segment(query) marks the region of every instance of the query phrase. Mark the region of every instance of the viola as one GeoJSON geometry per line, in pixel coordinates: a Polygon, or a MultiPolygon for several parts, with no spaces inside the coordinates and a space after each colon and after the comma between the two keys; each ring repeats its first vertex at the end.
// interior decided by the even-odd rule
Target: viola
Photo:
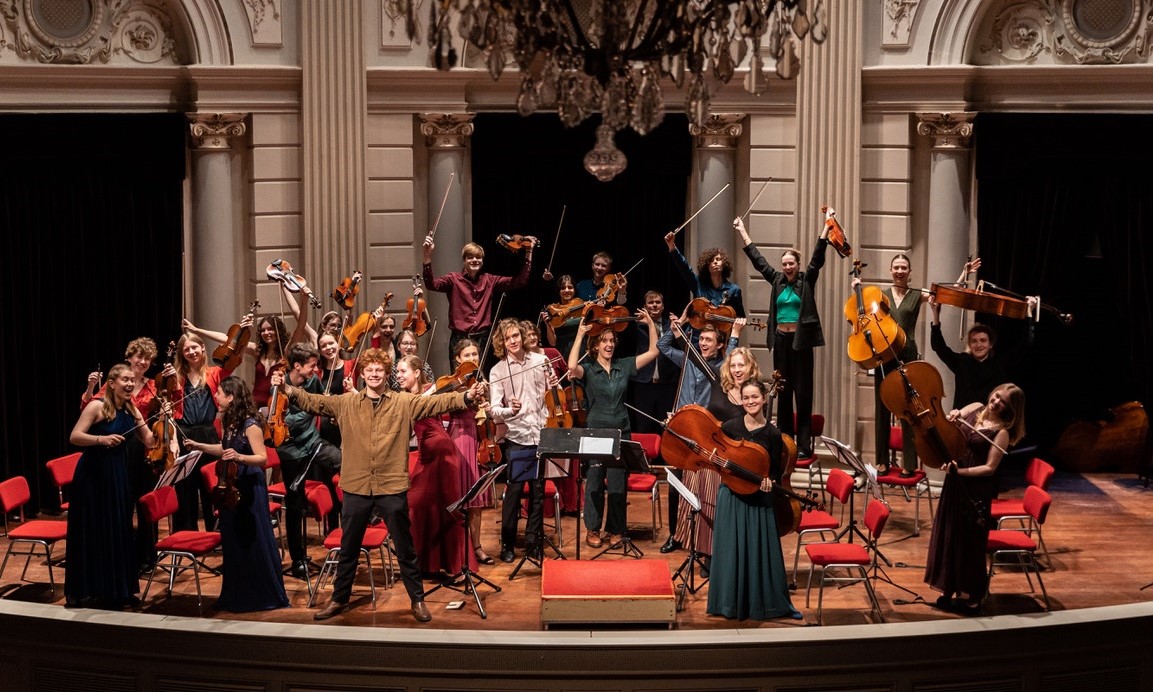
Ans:
{"type": "MultiPolygon", "coordinates": [[[[289,398],[280,391],[280,386],[273,386],[270,391],[270,396],[268,402],[268,410],[264,427],[264,436],[265,444],[274,448],[282,445],[290,436],[286,420],[289,398]]],[[[279,370],[286,370],[288,366],[287,361],[282,359],[271,369],[270,373],[279,370]]]]}
{"type": "Polygon", "coordinates": [[[496,240],[498,244],[514,253],[516,253],[524,249],[534,247],[535,243],[535,238],[531,236],[518,234],[508,235],[510,234],[499,234],[496,240]]]}
{"type": "MultiPolygon", "coordinates": [[[[346,326],[341,332],[339,347],[341,358],[353,358],[353,351],[368,332],[376,326],[376,315],[372,312],[364,312],[356,320],[346,326]]],[[[388,309],[393,293],[387,292],[378,309],[382,312],[388,309]]]]}
{"type": "Polygon", "coordinates": [[[362,279],[362,275],[359,270],[355,270],[350,277],[345,277],[337,287],[333,289],[331,296],[344,310],[351,310],[354,305],[355,298],[360,289],[360,283],[362,279]]]}
{"type": "Polygon", "coordinates": [[[594,336],[598,335],[607,329],[619,332],[623,331],[629,322],[634,322],[640,319],[634,315],[630,315],[627,307],[618,305],[607,306],[591,303],[585,311],[582,319],[583,323],[592,325],[587,333],[594,336]]]}
{"type": "Polygon", "coordinates": [[[828,242],[833,248],[842,258],[846,258],[852,255],[852,246],[848,241],[845,231],[836,218],[836,211],[830,207],[826,206],[821,206],[820,212],[826,214],[825,224],[827,231],[826,238],[828,242]]]}
{"type": "Polygon", "coordinates": [[[233,509],[239,504],[240,494],[236,484],[236,480],[240,462],[235,459],[229,460],[219,459],[216,464],[217,482],[212,491],[212,502],[219,509],[233,509]]]}
{"type": "Polygon", "coordinates": [[[942,469],[949,461],[961,458],[965,452],[965,439],[960,430],[951,422],[946,419],[941,403],[944,396],[943,382],[937,369],[926,361],[915,361],[904,364],[886,376],[880,387],[880,398],[887,409],[910,426],[915,436],[914,442],[918,455],[927,465],[942,469]]]}
{"type": "Polygon", "coordinates": [[[426,301],[420,297],[423,291],[419,276],[413,276],[413,296],[407,300],[406,306],[407,314],[402,324],[403,329],[411,330],[418,337],[422,336],[428,331],[427,306],[426,301]]]}
{"type": "Polygon", "coordinates": [[[578,298],[574,298],[564,303],[556,303],[548,305],[545,310],[549,316],[547,323],[556,329],[564,325],[565,321],[583,312],[589,303],[578,298]]]}
{"type": "MultiPolygon", "coordinates": [[[[251,336],[251,327],[241,327],[239,322],[230,326],[225,341],[213,351],[212,356],[213,362],[229,371],[234,370],[242,364],[244,355],[251,336]]],[[[259,300],[254,300],[248,308],[248,314],[253,314],[260,306],[259,300]]]]}
{"type": "MultiPolygon", "coordinates": [[[[707,298],[701,297],[691,301],[688,307],[686,315],[690,324],[697,330],[701,330],[709,323],[728,338],[730,334],[734,323],[738,320],[734,307],[727,305],[713,305],[707,298]]],[[[766,325],[759,319],[747,319],[745,324],[757,330],[764,329],[766,325]]]]}
{"type": "Polygon", "coordinates": [[[684,470],[710,469],[720,473],[722,482],[735,493],[745,495],[757,492],[763,479],[769,475],[769,457],[767,451],[757,443],[732,439],[722,431],[720,422],[702,406],[691,404],[683,407],[672,416],[667,423],[662,438],[661,455],[668,464],[684,470]]]}
{"type": "Polygon", "coordinates": [[[440,394],[458,391],[463,391],[469,388],[476,379],[479,368],[478,364],[470,361],[466,361],[459,364],[453,373],[436,378],[434,394],[440,394]]]}
{"type": "Polygon", "coordinates": [[[319,309],[323,307],[308,286],[305,279],[294,271],[290,264],[286,260],[278,259],[266,266],[266,275],[269,279],[280,282],[291,293],[301,293],[306,296],[310,304],[315,308],[319,309]]]}
{"type": "Polygon", "coordinates": [[[611,303],[615,302],[618,292],[622,286],[626,285],[627,281],[624,273],[617,273],[606,276],[601,288],[597,291],[596,296],[597,300],[607,303],[611,303]]]}
{"type": "MultiPolygon", "coordinates": [[[[906,341],[906,335],[890,313],[889,303],[880,288],[873,286],[864,286],[859,283],[854,287],[854,293],[846,302],[844,308],[845,316],[854,329],[848,338],[847,349],[849,357],[863,369],[870,369],[897,358],[906,341]]],[[[867,266],[859,260],[855,260],[851,275],[859,278],[862,266],[867,266]]]]}
{"type": "Polygon", "coordinates": [[[545,391],[544,400],[547,413],[546,427],[553,428],[572,428],[574,422],[573,417],[568,405],[566,390],[557,384],[545,391]]]}

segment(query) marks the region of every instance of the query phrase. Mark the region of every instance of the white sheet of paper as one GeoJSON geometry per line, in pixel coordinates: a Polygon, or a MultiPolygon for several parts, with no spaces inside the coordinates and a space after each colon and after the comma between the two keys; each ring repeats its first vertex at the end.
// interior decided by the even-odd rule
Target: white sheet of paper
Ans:
{"type": "Polygon", "coordinates": [[[613,452],[613,446],[614,440],[611,438],[604,438],[582,437],[580,440],[579,450],[580,454],[588,454],[611,455],[613,452]]]}

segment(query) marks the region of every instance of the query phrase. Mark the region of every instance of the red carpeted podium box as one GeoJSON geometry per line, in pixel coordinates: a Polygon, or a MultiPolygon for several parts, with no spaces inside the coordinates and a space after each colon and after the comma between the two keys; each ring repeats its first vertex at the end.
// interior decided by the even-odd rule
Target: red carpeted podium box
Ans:
{"type": "Polygon", "coordinates": [[[546,629],[550,624],[591,623],[661,623],[671,628],[675,623],[675,598],[671,574],[666,560],[638,560],[606,561],[548,560],[543,564],[541,582],[541,621],[546,629]]]}

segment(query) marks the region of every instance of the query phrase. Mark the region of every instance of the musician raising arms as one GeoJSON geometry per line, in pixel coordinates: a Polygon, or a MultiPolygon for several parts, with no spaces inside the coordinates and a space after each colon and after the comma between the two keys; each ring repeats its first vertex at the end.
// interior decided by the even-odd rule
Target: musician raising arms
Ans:
{"type": "Polygon", "coordinates": [[[767,388],[759,379],[750,379],[738,388],[743,413],[724,422],[721,430],[731,438],[751,441],[764,448],[770,457],[770,477],[765,479],[756,493],[739,496],[723,485],[718,489],[709,588],[706,613],[733,619],[765,620],[780,617],[803,618],[791,603],[783,556],[773,506],[772,483],[780,482],[784,463],[781,432],[767,420],[767,388]]]}
{"type": "Polygon", "coordinates": [[[713,306],[726,305],[732,306],[738,317],[745,317],[741,288],[729,280],[733,269],[732,261],[721,248],[709,248],[699,254],[695,275],[684,256],[675,245],[675,232],[670,232],[663,237],[668,248],[670,261],[684,283],[690,290],[694,298],[705,297],[713,306]]]}
{"type": "Polygon", "coordinates": [[[810,458],[813,454],[811,427],[814,380],[814,348],[824,345],[823,332],[816,303],[815,285],[825,261],[828,227],[824,223],[807,268],[800,270],[800,252],[789,248],[781,255],[781,267],[779,271],[770,265],[752,242],[740,216],[732,223],[744,244],[744,250],[756,269],[770,285],[771,291],[767,322],[767,347],[773,351],[774,369],[781,371],[785,384],[778,401],[777,419],[781,432],[796,436],[799,458],[810,458]],[[796,422],[794,426],[794,396],[796,405],[796,422]]]}
{"type": "MultiPolygon", "coordinates": [[[[591,428],[616,428],[621,430],[622,439],[631,439],[630,421],[624,402],[629,381],[639,368],[647,365],[658,357],[656,328],[648,313],[642,310],[636,313],[639,321],[649,326],[649,348],[643,354],[614,359],[617,342],[616,332],[606,329],[594,336],[588,336],[587,350],[592,362],[584,365],[579,364],[581,341],[595,325],[582,323],[568,356],[568,365],[571,377],[583,380],[588,407],[587,426],[591,428]]],[[[625,533],[627,502],[626,494],[627,471],[622,468],[606,469],[601,465],[593,464],[588,469],[585,502],[586,543],[595,549],[602,545],[601,521],[604,514],[606,486],[608,497],[608,511],[604,521],[604,529],[612,545],[625,533]]]]}
{"type": "MultiPolygon", "coordinates": [[[[461,272],[451,272],[439,277],[434,276],[431,262],[435,244],[431,234],[424,241],[423,281],[428,290],[446,293],[449,303],[449,325],[451,332],[449,343],[449,353],[454,352],[456,343],[462,339],[468,338],[479,344],[487,344],[491,328],[494,294],[524,287],[529,281],[533,251],[537,240],[530,237],[523,265],[515,277],[499,276],[482,272],[485,250],[477,243],[468,243],[461,250],[463,264],[461,272]]],[[[450,362],[450,369],[456,367],[450,362]]]]}

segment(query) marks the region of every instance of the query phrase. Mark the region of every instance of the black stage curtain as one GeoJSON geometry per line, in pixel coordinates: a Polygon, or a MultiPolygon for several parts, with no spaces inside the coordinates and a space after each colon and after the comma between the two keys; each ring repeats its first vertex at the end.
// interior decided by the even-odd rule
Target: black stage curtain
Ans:
{"type": "Polygon", "coordinates": [[[7,247],[0,277],[0,307],[4,326],[0,334],[0,461],[4,478],[25,474],[34,492],[29,510],[57,507],[56,493],[44,468],[45,460],[71,452],[68,436],[77,419],[87,374],[99,364],[105,373],[123,358],[125,344],[140,335],[156,339],[163,355],[168,340],[178,337],[181,314],[181,270],[185,125],[181,114],[121,115],[52,115],[0,115],[4,143],[0,150],[0,225],[7,247]]]}
{"type": "MultiPolygon", "coordinates": [[[[1052,443],[1069,421],[1098,418],[1111,406],[1136,399],[1147,406],[1153,400],[1153,375],[1147,354],[1153,339],[1153,275],[1148,266],[1149,251],[1153,250],[1153,173],[1149,171],[1150,148],[1142,136],[1153,122],[1149,116],[980,114],[975,122],[977,175],[978,237],[982,278],[1022,294],[1039,294],[1043,301],[1075,316],[1068,328],[1046,313],[1038,325],[1035,346],[1021,375],[1026,391],[1030,439],[1043,445],[1052,443]]],[[[1006,347],[1024,337],[1021,321],[982,318],[995,322],[1006,347]]]]}
{"type": "MultiPolygon", "coordinates": [[[[555,114],[540,114],[525,118],[514,114],[483,114],[476,116],[472,147],[473,195],[473,236],[486,250],[486,271],[508,275],[515,273],[517,261],[494,241],[499,233],[536,235],[543,243],[535,253],[530,289],[508,293],[502,316],[535,319],[544,305],[558,301],[555,285],[540,279],[553,248],[562,207],[567,207],[551,272],[557,277],[570,273],[576,282],[590,277],[593,253],[603,250],[614,256],[613,271],[625,272],[643,257],[644,261],[628,275],[630,307],[639,307],[647,290],[662,291],[668,308],[679,310],[687,303],[688,290],[672,271],[663,236],[684,221],[691,173],[691,142],[685,115],[669,114],[661,125],[642,138],[629,128],[617,134],[617,146],[628,158],[628,168],[609,183],[600,182],[583,168],[583,156],[594,146],[597,116],[574,128],[564,128],[555,114]]],[[[623,336],[630,339],[634,330],[626,329],[623,336]]],[[[437,271],[459,270],[458,264],[437,271]]],[[[677,238],[683,248],[685,232],[677,238]]]]}

